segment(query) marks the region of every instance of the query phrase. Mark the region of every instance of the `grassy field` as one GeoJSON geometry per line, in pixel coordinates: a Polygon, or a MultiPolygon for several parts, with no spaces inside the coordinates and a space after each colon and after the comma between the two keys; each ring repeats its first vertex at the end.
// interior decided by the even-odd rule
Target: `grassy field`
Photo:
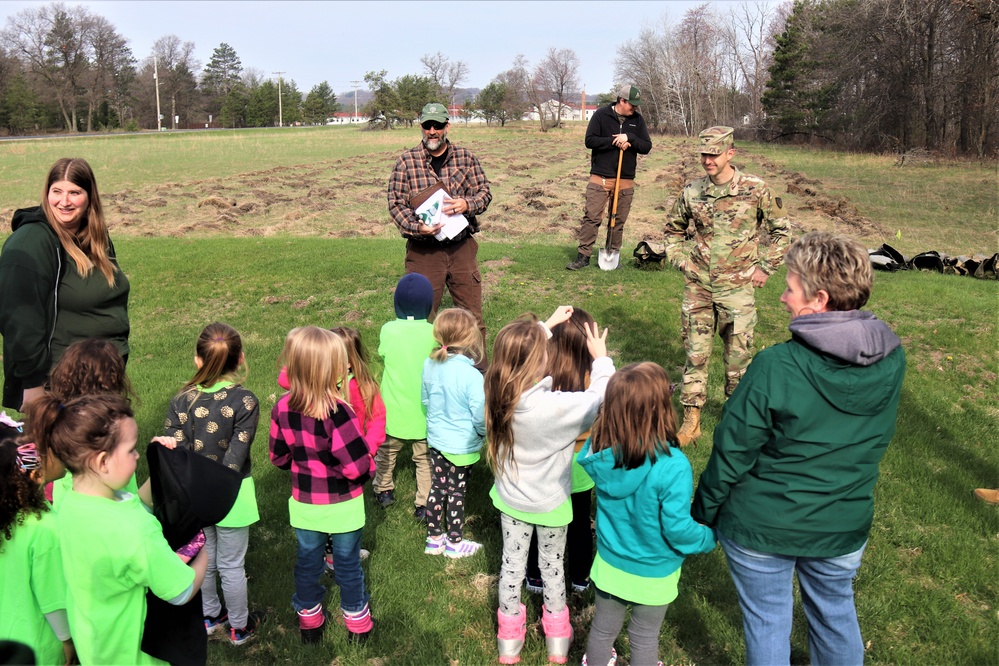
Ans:
{"type": "MultiPolygon", "coordinates": [[[[211,663],[368,664],[495,664],[496,575],[502,546],[497,513],[488,502],[489,470],[480,463],[471,482],[468,532],[486,545],[484,554],[454,562],[422,556],[423,531],[412,518],[413,466],[403,455],[397,474],[399,503],[384,511],[368,500],[364,546],[373,552],[365,565],[377,628],[366,647],[348,646],[342,626],[333,627],[320,647],[302,647],[290,601],[295,544],[287,519],[288,475],[267,462],[267,412],[278,394],[276,360],[287,330],[302,324],[355,326],[373,351],[381,324],[393,317],[391,291],[402,270],[403,246],[384,210],[384,187],[397,153],[418,141],[416,130],[366,134],[347,127],[0,143],[0,176],[6,179],[0,215],[35,202],[48,165],[63,154],[86,156],[94,166],[112,218],[115,243],[133,285],[130,306],[133,334],[129,372],[139,394],[138,418],[143,438],[159,434],[168,400],[191,374],[194,340],[205,323],[222,319],[242,331],[251,372],[247,384],[261,398],[264,414],[252,452],[262,521],[252,529],[248,567],[251,603],[270,611],[257,639],[241,649],[213,641],[211,663]]],[[[871,541],[856,583],[858,609],[870,664],[999,663],[999,512],[973,499],[971,488],[999,485],[997,282],[902,271],[878,276],[870,308],[900,333],[909,358],[897,433],[882,465],[871,541]]],[[[531,128],[454,128],[451,138],[478,153],[495,189],[480,241],[487,325],[491,334],[526,309],[544,315],[565,301],[585,308],[610,329],[609,344],[617,364],[654,360],[679,379],[684,359],[679,330],[682,278],[673,271],[635,271],[624,256],[621,270],[566,272],[561,266],[574,255],[572,231],[580,214],[587,159],[579,127],[542,136],[531,128]]],[[[855,234],[872,247],[886,240],[908,254],[931,248],[956,254],[997,251],[995,166],[948,164],[891,167],[892,159],[747,144],[737,162],[766,177],[785,198],[797,231],[825,227],[855,234]],[[940,225],[948,206],[961,221],[940,225]],[[785,193],[790,182],[803,193],[785,193]]],[[[686,561],[679,597],[668,612],[661,636],[661,658],[668,664],[737,664],[745,660],[740,613],[721,549],[686,561]]],[[[625,247],[658,232],[663,214],[682,181],[698,172],[687,141],[657,138],[655,150],[643,163],[625,247]]],[[[757,349],[786,340],[787,315],[779,303],[783,270],[758,295],[757,349]]],[[[710,435],[722,412],[721,364],[716,353],[705,418],[706,434],[689,454],[697,476],[710,456],[710,435]]],[[[531,621],[523,664],[546,664],[538,598],[525,596],[531,621]]],[[[570,658],[579,663],[592,610],[592,595],[571,597],[577,637],[570,658]]],[[[800,612],[793,642],[793,662],[807,663],[807,643],[800,612]]],[[[627,640],[622,636],[617,649],[627,663],[627,640]]],[[[333,583],[327,604],[337,607],[333,583]]]]}

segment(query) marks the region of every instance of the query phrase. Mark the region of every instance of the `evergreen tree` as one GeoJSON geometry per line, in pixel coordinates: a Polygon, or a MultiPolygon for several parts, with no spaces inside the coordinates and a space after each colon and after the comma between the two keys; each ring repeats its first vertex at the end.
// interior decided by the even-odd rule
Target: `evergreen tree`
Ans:
{"type": "Polygon", "coordinates": [[[209,113],[216,113],[222,126],[239,127],[244,120],[243,115],[247,101],[248,92],[242,84],[240,76],[243,69],[239,58],[234,49],[226,43],[221,43],[214,51],[203,71],[201,83],[208,100],[209,113]]]}
{"type": "Polygon", "coordinates": [[[327,81],[323,81],[312,88],[306,97],[303,106],[303,118],[306,123],[315,124],[321,124],[328,117],[338,110],[339,106],[336,96],[327,81]]]}

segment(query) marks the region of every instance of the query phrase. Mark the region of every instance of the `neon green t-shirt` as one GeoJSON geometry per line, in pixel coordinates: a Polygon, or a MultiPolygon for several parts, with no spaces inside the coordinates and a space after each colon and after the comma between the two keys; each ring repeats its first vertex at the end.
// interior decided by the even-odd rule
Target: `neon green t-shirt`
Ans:
{"type": "Polygon", "coordinates": [[[86,495],[70,490],[61,499],[56,512],[56,524],[62,550],[62,560],[67,586],[67,607],[72,636],[81,664],[148,664],[163,663],[140,651],[146,610],[146,589],[165,600],[175,599],[193,584],[195,571],[181,561],[168,544],[157,519],[145,509],[137,495],[122,493],[120,501],[86,495]]]}
{"type": "Polygon", "coordinates": [[[13,640],[26,644],[34,650],[37,664],[63,664],[65,660],[61,643],[43,615],[66,608],[66,586],[54,514],[45,512],[40,516],[28,515],[22,525],[15,525],[11,540],[0,541],[0,599],[0,639],[13,640]]]}
{"type": "Polygon", "coordinates": [[[601,558],[598,550],[594,558],[590,574],[591,581],[600,590],[630,602],[643,605],[658,606],[669,604],[678,596],[678,584],[681,572],[679,568],[668,576],[657,578],[644,577],[626,572],[609,564],[601,558]]]}
{"type": "Polygon", "coordinates": [[[219,522],[218,526],[231,528],[246,527],[259,521],[259,513],[255,495],[255,485],[252,477],[245,477],[242,481],[237,498],[232,508],[225,518],[219,522]]]}
{"type": "Polygon", "coordinates": [[[473,465],[481,459],[480,451],[463,454],[453,454],[445,452],[439,452],[444,458],[457,467],[468,467],[473,465]]]}
{"type": "Polygon", "coordinates": [[[489,495],[493,502],[494,507],[513,518],[526,523],[548,527],[560,527],[568,525],[572,520],[572,508],[571,499],[568,499],[552,511],[540,513],[528,513],[514,509],[503,501],[494,485],[491,489],[489,495]]]}
{"type": "Polygon", "coordinates": [[[332,504],[316,505],[299,502],[292,497],[289,498],[289,505],[290,523],[292,527],[330,534],[340,534],[352,532],[364,527],[365,521],[363,494],[358,497],[332,504]]]}

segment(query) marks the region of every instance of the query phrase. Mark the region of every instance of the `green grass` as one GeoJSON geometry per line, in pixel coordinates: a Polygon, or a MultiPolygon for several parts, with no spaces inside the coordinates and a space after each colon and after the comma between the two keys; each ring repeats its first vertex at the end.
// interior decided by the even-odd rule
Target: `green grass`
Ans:
{"type": "MultiPolygon", "coordinates": [[[[381,324],[393,317],[391,291],[403,268],[403,241],[398,238],[311,237],[235,238],[209,235],[189,238],[114,236],[123,265],[132,282],[130,375],[141,399],[137,413],[142,439],[160,434],[167,401],[193,373],[194,340],[204,324],[222,319],[242,332],[250,373],[247,383],[262,401],[262,419],[252,451],[262,521],[252,528],[247,566],[251,604],[270,611],[257,639],[241,649],[212,641],[211,663],[368,664],[495,664],[496,579],[502,543],[497,514],[486,497],[492,478],[482,463],[474,469],[468,509],[470,536],[485,543],[485,554],[453,562],[422,555],[423,532],[411,517],[414,467],[404,451],[397,469],[397,505],[382,511],[369,497],[363,546],[373,551],[365,566],[377,628],[366,647],[348,646],[342,625],[333,627],[319,647],[302,647],[291,602],[295,541],[286,516],[290,478],[267,461],[267,413],[277,394],[277,358],[288,329],[305,324],[356,326],[374,353],[381,324]]],[[[856,582],[857,604],[870,664],[998,663],[996,624],[999,620],[999,512],[973,499],[973,487],[999,485],[997,373],[997,282],[901,271],[878,275],[870,307],[902,336],[908,362],[896,436],[882,464],[870,544],[856,582]]],[[[491,336],[505,323],[528,309],[544,316],[562,302],[584,307],[610,328],[609,345],[617,365],[640,360],[658,361],[676,381],[685,362],[678,324],[683,280],[675,271],[635,271],[624,252],[621,270],[566,272],[562,267],[575,251],[559,237],[548,241],[491,234],[487,225],[481,243],[486,322],[491,336]]],[[[150,156],[121,178],[182,177],[152,157],[149,147],[171,146],[173,157],[186,159],[191,180],[219,168],[229,174],[309,162],[322,150],[280,143],[290,134],[264,131],[230,135],[234,142],[200,143],[180,135],[31,143],[30,181],[36,185],[56,154],[93,152],[110,165],[139,149],[150,156]],[[248,148],[259,136],[281,139],[258,157],[248,148]]],[[[661,656],[666,664],[738,664],[744,660],[741,617],[721,550],[686,560],[679,598],[668,611],[661,635],[661,656]]],[[[872,163],[831,167],[819,156],[781,154],[775,149],[755,154],[816,178],[810,170],[828,169],[821,178],[842,180],[843,191],[856,202],[879,172],[872,163]]],[[[778,300],[783,284],[782,270],[758,294],[757,349],[786,340],[787,315],[778,300]]],[[[711,453],[710,435],[722,412],[720,352],[712,363],[704,438],[688,453],[698,476],[711,453]]],[[[525,596],[531,621],[522,664],[546,664],[538,598],[525,596]]],[[[572,599],[577,639],[570,656],[578,664],[592,610],[592,596],[572,599]]],[[[368,143],[370,133],[358,134],[362,146],[343,145],[340,157],[400,149],[414,141],[410,132],[392,132],[396,147],[368,143]]],[[[568,161],[570,147],[582,155],[579,134],[538,138],[538,163],[548,150],[568,161]]],[[[526,177],[486,163],[487,173],[506,183],[494,203],[498,214],[526,177]]],[[[461,131],[485,150],[491,136],[502,144],[536,140],[536,135],[515,129],[504,133],[461,131]]],[[[807,662],[807,642],[799,609],[793,641],[793,662],[807,662]]],[[[666,173],[667,147],[683,148],[671,140],[661,144],[662,162],[646,162],[647,174],[666,173]]],[[[957,196],[961,184],[930,171],[922,176],[957,196]]],[[[0,145],[0,173],[9,174],[12,162],[8,143],[0,145]]],[[[6,190],[2,205],[12,208],[24,204],[6,190]]],[[[337,608],[337,593],[330,580],[329,607],[337,608]]],[[[628,641],[623,636],[617,646],[625,662],[628,641]]],[[[660,183],[645,192],[671,189],[660,183]]],[[[886,221],[893,229],[902,216],[886,221]]]]}

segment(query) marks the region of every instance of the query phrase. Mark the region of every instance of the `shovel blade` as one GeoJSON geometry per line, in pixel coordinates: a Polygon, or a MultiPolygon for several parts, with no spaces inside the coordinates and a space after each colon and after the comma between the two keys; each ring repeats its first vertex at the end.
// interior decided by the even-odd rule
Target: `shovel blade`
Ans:
{"type": "Polygon", "coordinates": [[[607,271],[616,269],[619,264],[620,252],[615,250],[600,249],[598,253],[598,264],[600,269],[607,271]]]}

